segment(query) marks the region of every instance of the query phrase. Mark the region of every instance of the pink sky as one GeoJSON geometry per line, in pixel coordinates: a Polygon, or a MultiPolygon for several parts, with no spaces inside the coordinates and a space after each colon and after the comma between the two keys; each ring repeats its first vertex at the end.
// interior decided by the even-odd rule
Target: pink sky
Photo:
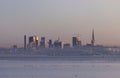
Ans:
{"type": "Polygon", "coordinates": [[[119,6],[120,1],[118,0],[1,0],[0,3],[0,46],[8,46],[8,47],[14,44],[21,45],[23,45],[23,37],[25,33],[28,36],[34,35],[38,35],[39,37],[44,36],[48,39],[51,39],[56,40],[59,36],[61,40],[67,42],[71,42],[71,37],[77,35],[75,34],[79,34],[83,43],[84,44],[89,43],[91,40],[91,34],[93,27],[95,31],[95,34],[96,44],[100,44],[113,46],[115,45],[120,46],[120,8],[119,10],[120,4],[119,6]]]}

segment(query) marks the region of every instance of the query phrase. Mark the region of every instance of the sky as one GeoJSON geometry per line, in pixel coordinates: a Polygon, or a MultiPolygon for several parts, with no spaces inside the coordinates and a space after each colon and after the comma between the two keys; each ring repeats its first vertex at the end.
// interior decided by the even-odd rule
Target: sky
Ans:
{"type": "Polygon", "coordinates": [[[90,43],[92,30],[94,27],[95,33],[96,46],[97,45],[117,46],[120,46],[120,4],[119,6],[120,0],[0,0],[0,47],[9,47],[15,44],[19,46],[23,46],[23,38],[26,33],[27,37],[34,35],[38,35],[40,37],[44,36],[48,39],[51,39],[56,40],[59,36],[62,41],[71,43],[72,37],[73,36],[80,36],[83,44],[90,43]]]}

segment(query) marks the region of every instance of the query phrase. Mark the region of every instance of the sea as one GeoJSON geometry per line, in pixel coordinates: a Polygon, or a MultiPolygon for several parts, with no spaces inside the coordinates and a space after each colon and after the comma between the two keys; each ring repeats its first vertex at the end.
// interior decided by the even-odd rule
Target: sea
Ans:
{"type": "Polygon", "coordinates": [[[115,59],[109,58],[111,59],[101,58],[103,59],[94,58],[90,59],[91,57],[72,57],[58,57],[60,58],[54,57],[44,57],[22,58],[18,57],[20,58],[15,57],[13,58],[9,57],[11,58],[0,58],[0,78],[120,78],[120,58],[115,59]]]}

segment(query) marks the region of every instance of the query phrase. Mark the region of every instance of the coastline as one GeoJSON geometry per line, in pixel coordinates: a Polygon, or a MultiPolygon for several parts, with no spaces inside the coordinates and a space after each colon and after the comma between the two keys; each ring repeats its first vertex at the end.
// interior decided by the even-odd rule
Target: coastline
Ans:
{"type": "Polygon", "coordinates": [[[7,55],[1,56],[0,54],[0,60],[17,60],[26,61],[24,60],[28,61],[32,60],[37,61],[59,61],[57,60],[66,61],[106,61],[104,62],[108,61],[106,62],[110,61],[108,62],[120,61],[120,55],[88,55],[74,56],[48,56],[34,55],[7,55]]]}

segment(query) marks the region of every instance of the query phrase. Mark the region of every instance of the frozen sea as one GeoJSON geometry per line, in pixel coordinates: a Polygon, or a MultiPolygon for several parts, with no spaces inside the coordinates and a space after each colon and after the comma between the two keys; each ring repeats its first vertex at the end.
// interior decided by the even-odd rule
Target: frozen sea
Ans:
{"type": "Polygon", "coordinates": [[[107,59],[108,60],[100,59],[94,59],[96,58],[91,59],[87,58],[88,59],[81,58],[77,58],[79,59],[73,57],[73,59],[65,58],[52,58],[48,57],[50,58],[0,58],[0,78],[120,78],[120,63],[119,59],[115,60],[107,59]]]}

